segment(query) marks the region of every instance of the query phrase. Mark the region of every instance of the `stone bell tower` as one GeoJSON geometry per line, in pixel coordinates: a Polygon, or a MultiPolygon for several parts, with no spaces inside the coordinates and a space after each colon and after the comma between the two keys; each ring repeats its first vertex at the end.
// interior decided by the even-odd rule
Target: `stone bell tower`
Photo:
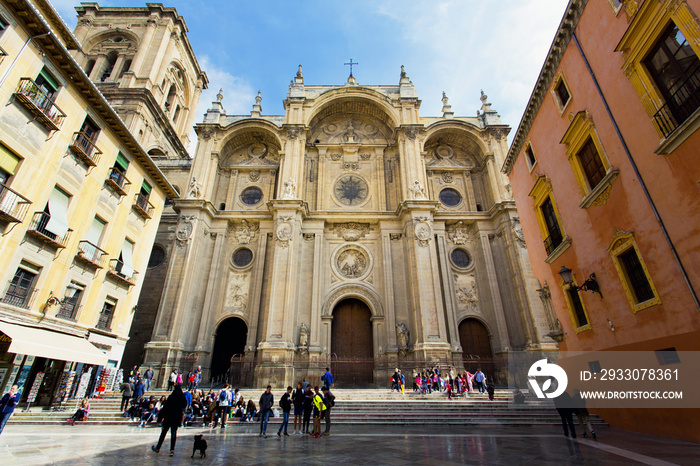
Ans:
{"type": "Polygon", "coordinates": [[[82,45],[82,51],[73,52],[76,60],[115,109],[130,130],[157,163],[163,159],[189,159],[187,149],[199,99],[208,82],[206,74],[201,70],[187,37],[187,25],[175,8],[167,8],[158,3],[148,3],[142,8],[122,8],[102,7],[98,4],[85,2],[76,8],[79,20],[74,34],[82,45]]]}

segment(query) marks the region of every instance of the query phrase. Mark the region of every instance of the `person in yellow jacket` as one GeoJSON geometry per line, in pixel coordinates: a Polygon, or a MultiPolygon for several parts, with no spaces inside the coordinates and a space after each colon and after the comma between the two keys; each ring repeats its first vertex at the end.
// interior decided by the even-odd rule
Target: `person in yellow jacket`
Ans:
{"type": "Polygon", "coordinates": [[[313,397],[314,406],[313,411],[313,426],[312,435],[317,438],[321,437],[320,426],[320,421],[324,416],[324,412],[326,409],[322,396],[319,392],[319,387],[315,385],[314,389],[315,393],[313,397]]]}

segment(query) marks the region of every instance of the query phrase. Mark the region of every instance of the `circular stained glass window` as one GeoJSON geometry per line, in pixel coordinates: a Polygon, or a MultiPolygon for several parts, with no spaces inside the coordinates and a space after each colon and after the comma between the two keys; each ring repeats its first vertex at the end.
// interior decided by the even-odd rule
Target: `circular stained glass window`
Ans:
{"type": "Polygon", "coordinates": [[[336,198],[343,204],[349,206],[355,206],[362,203],[368,197],[368,186],[365,180],[355,175],[346,175],[337,180],[334,189],[336,198]]]}
{"type": "Polygon", "coordinates": [[[166,253],[164,248],[159,245],[154,245],[150,256],[148,264],[148,268],[156,267],[164,262],[166,257],[166,253]]]}
{"type": "Polygon", "coordinates": [[[249,187],[244,189],[241,194],[240,198],[243,203],[247,205],[254,205],[260,202],[263,196],[262,190],[260,188],[252,186],[254,187],[249,187]]]}
{"type": "Polygon", "coordinates": [[[456,267],[464,269],[468,268],[471,263],[471,258],[465,250],[461,249],[454,249],[451,254],[451,259],[453,263],[456,267]]]}
{"type": "Polygon", "coordinates": [[[241,248],[234,252],[232,259],[233,263],[236,267],[241,267],[239,268],[245,267],[251,263],[253,259],[253,253],[250,249],[246,248],[241,248]]]}
{"type": "Polygon", "coordinates": [[[460,193],[456,190],[452,188],[446,188],[441,191],[439,195],[440,200],[444,205],[449,206],[456,206],[461,203],[462,197],[460,193]]]}

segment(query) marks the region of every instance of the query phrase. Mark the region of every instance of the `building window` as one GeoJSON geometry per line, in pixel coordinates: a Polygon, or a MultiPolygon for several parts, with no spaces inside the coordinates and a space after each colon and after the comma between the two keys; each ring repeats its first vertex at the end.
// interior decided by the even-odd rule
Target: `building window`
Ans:
{"type": "Polygon", "coordinates": [[[111,329],[111,325],[116,305],[116,300],[107,299],[103,305],[103,307],[100,313],[96,327],[98,329],[108,331],[111,329]]]}
{"type": "Polygon", "coordinates": [[[8,23],[4,18],[0,17],[0,36],[3,34],[8,27],[8,23]]]}
{"type": "Polygon", "coordinates": [[[439,196],[440,200],[443,204],[447,206],[452,207],[459,205],[462,201],[462,197],[460,193],[456,190],[452,188],[445,188],[440,192],[439,196]]]}
{"type": "Polygon", "coordinates": [[[650,274],[642,258],[640,251],[632,233],[619,232],[614,238],[609,249],[611,256],[632,309],[636,312],[661,303],[650,274]]]}
{"type": "Polygon", "coordinates": [[[257,187],[248,187],[243,190],[240,196],[242,202],[247,205],[254,205],[261,201],[263,194],[262,190],[257,187]]]}
{"type": "Polygon", "coordinates": [[[44,66],[35,80],[36,84],[46,97],[52,100],[56,93],[59,87],[57,80],[53,76],[44,66]]]}
{"type": "Polygon", "coordinates": [[[527,164],[530,170],[533,168],[537,161],[534,152],[530,143],[527,143],[525,147],[524,152],[526,159],[527,164]]]}
{"type": "Polygon", "coordinates": [[[232,257],[232,261],[235,267],[243,268],[249,265],[253,260],[253,252],[248,248],[243,247],[235,251],[232,257]]]}
{"type": "Polygon", "coordinates": [[[648,54],[644,64],[664,99],[667,107],[677,124],[684,122],[700,105],[700,61],[685,37],[675,24],[671,23],[648,54]]]}
{"type": "Polygon", "coordinates": [[[164,262],[166,258],[166,252],[164,248],[160,245],[157,244],[153,246],[150,257],[149,256],[148,268],[152,268],[158,266],[164,262]]]}
{"type": "Polygon", "coordinates": [[[34,288],[40,269],[32,265],[22,261],[10,283],[2,300],[5,303],[19,307],[28,308],[34,291],[34,288]]]}
{"type": "Polygon", "coordinates": [[[472,263],[470,255],[464,250],[460,248],[456,248],[450,253],[450,258],[454,266],[461,269],[465,269],[469,267],[472,263]]]}
{"type": "Polygon", "coordinates": [[[551,90],[555,103],[561,115],[564,111],[568,105],[571,100],[571,94],[565,79],[561,70],[554,80],[551,90]]]}
{"type": "Polygon", "coordinates": [[[534,198],[534,206],[544,244],[545,249],[547,256],[546,262],[551,263],[570,246],[571,240],[565,236],[561,221],[553,195],[551,181],[545,176],[539,176],[534,186],[529,195],[534,198]]]}
{"type": "Polygon", "coordinates": [[[619,174],[619,170],[611,166],[596,132],[592,117],[588,111],[581,111],[576,114],[560,142],[568,147],[566,153],[569,160],[577,183],[583,197],[580,207],[587,208],[592,205],[606,202],[613,182],[619,174]]]}
{"type": "Polygon", "coordinates": [[[66,295],[62,301],[56,316],[63,319],[70,320],[75,320],[80,301],[85,289],[84,285],[71,281],[70,290],[70,297],[67,289],[66,295]]]}
{"type": "Polygon", "coordinates": [[[599,182],[604,178],[606,171],[605,167],[597,150],[595,145],[590,137],[589,137],[577,155],[581,164],[590,189],[598,185],[599,182]]]}
{"type": "Polygon", "coordinates": [[[17,155],[7,148],[4,144],[0,144],[0,184],[7,184],[10,177],[14,175],[21,160],[17,155]]]}
{"type": "Polygon", "coordinates": [[[567,287],[564,290],[566,300],[575,329],[577,333],[591,328],[587,314],[579,292],[575,288],[567,287]]]}
{"type": "Polygon", "coordinates": [[[623,62],[622,71],[630,80],[662,140],[656,152],[662,154],[671,153],[693,134],[698,126],[689,120],[700,118],[700,113],[695,112],[700,106],[700,63],[698,59],[700,52],[700,23],[686,1],[674,2],[642,2],[637,8],[631,9],[632,4],[636,7],[638,2],[625,2],[625,8],[632,21],[614,51],[622,53],[623,62]]]}

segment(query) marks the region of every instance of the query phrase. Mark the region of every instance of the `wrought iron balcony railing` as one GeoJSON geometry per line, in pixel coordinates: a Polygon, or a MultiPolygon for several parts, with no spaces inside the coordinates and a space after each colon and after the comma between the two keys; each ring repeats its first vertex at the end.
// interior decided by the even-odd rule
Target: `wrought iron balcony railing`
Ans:
{"type": "Polygon", "coordinates": [[[78,250],[76,254],[76,259],[98,268],[104,268],[106,252],[97,246],[86,240],[83,240],[79,242],[78,250]]]}
{"type": "Polygon", "coordinates": [[[31,203],[32,202],[10,188],[0,183],[0,219],[13,223],[20,223],[22,222],[31,203]]]}
{"type": "Polygon", "coordinates": [[[69,147],[79,158],[89,166],[93,167],[97,165],[99,157],[102,153],[91,139],[84,132],[74,132],[73,138],[69,147]]]}
{"type": "Polygon", "coordinates": [[[24,105],[48,130],[58,130],[66,116],[64,112],[54,103],[50,96],[46,93],[30,78],[21,78],[18,86],[13,96],[24,105]]]}
{"type": "Polygon", "coordinates": [[[111,327],[112,313],[107,313],[101,312],[98,321],[95,328],[100,329],[98,330],[110,331],[111,327]]]}
{"type": "Polygon", "coordinates": [[[148,219],[152,218],[155,208],[149,201],[147,197],[140,193],[135,194],[135,201],[133,207],[139,214],[148,219]]]}
{"type": "Polygon", "coordinates": [[[668,137],[673,131],[690,117],[700,106],[700,66],[674,93],[671,97],[656,113],[653,118],[665,137],[668,137]]]}
{"type": "Polygon", "coordinates": [[[109,172],[108,176],[106,180],[106,184],[114,189],[118,194],[122,196],[126,195],[128,190],[131,183],[120,170],[115,167],[112,167],[109,172]]]}
{"type": "Polygon", "coordinates": [[[111,259],[109,262],[108,276],[112,277],[125,284],[129,286],[135,285],[135,277],[139,272],[133,271],[131,278],[123,273],[123,269],[124,263],[116,259],[111,259]]]}
{"type": "Polygon", "coordinates": [[[554,230],[549,234],[551,235],[544,240],[544,244],[546,251],[547,255],[551,254],[562,242],[563,240],[562,236],[559,230],[554,230]]]}
{"type": "Polygon", "coordinates": [[[73,230],[69,229],[63,237],[57,235],[47,229],[46,227],[51,217],[45,212],[35,212],[30,223],[27,233],[37,238],[58,248],[65,248],[73,230]]]}

